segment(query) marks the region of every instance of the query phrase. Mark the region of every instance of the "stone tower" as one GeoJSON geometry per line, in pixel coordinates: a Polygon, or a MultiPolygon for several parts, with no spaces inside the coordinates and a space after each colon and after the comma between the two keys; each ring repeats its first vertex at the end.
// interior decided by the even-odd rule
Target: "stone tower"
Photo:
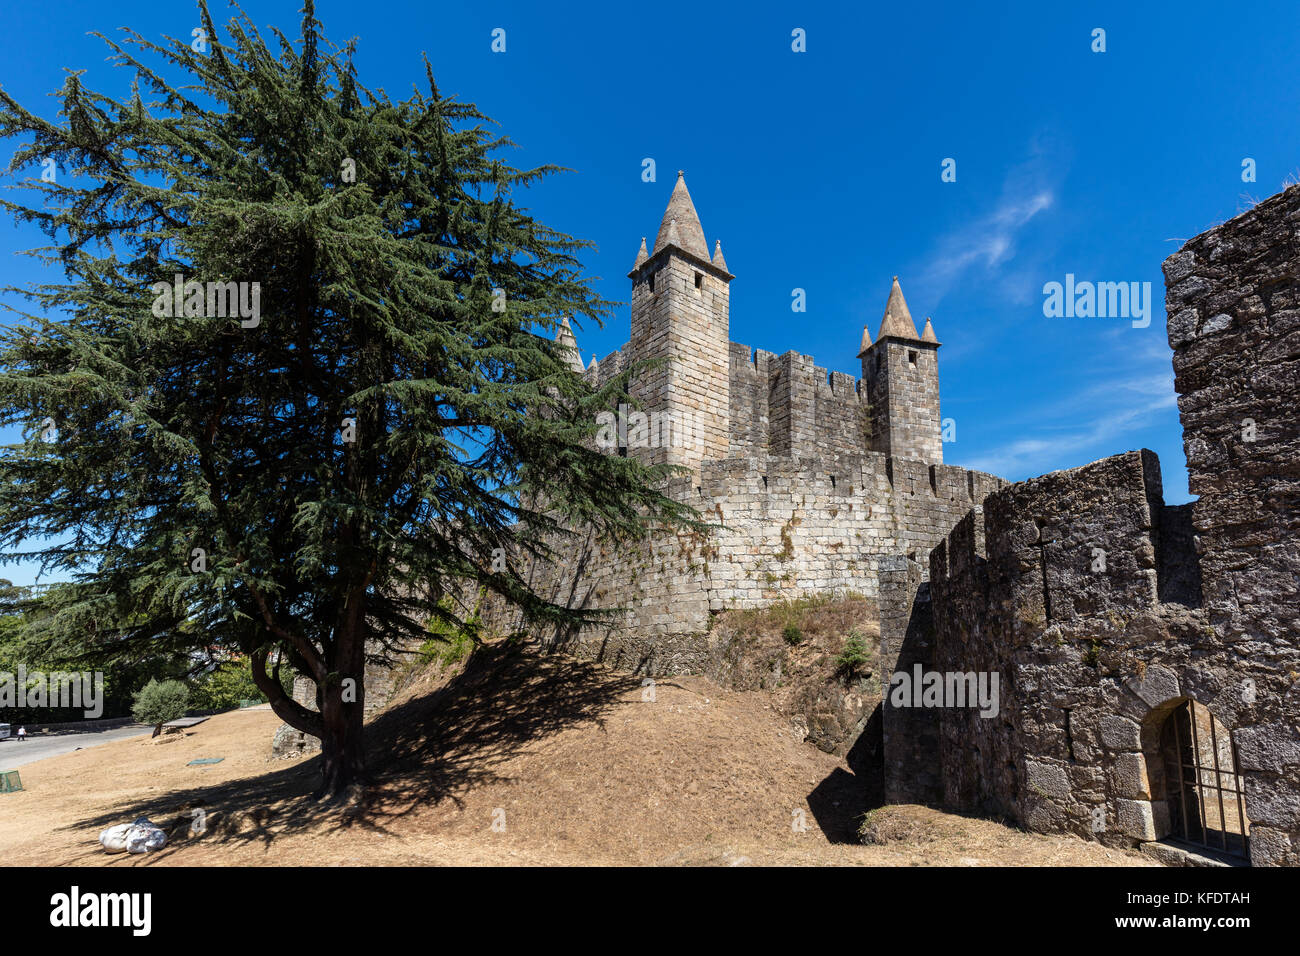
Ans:
{"type": "Polygon", "coordinates": [[[649,441],[643,446],[634,438],[628,443],[651,462],[684,465],[697,472],[701,461],[727,458],[729,449],[729,285],[731,278],[718,243],[710,258],[705,235],[680,170],[652,249],[647,250],[644,238],[629,277],[632,281],[631,330],[628,354],[631,363],[661,357],[667,361],[639,374],[632,384],[631,393],[651,415],[649,441]]]}
{"type": "Polygon", "coordinates": [[[895,275],[877,340],[872,344],[865,328],[861,352],[862,376],[871,406],[872,432],[871,449],[891,457],[935,464],[942,463],[942,450],[937,359],[938,342],[928,317],[923,333],[919,336],[895,275]]]}

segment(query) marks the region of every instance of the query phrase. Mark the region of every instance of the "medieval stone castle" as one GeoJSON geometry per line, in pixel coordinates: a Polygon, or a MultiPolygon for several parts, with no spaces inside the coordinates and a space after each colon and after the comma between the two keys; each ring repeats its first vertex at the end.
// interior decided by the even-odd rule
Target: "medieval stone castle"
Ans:
{"type": "Polygon", "coordinates": [[[1068,831],[1115,846],[1140,846],[1167,863],[1300,864],[1300,425],[1300,186],[1190,241],[1165,263],[1169,330],[1194,503],[1165,506],[1157,457],[1140,450],[1018,484],[943,463],[936,336],[928,318],[919,334],[896,278],[875,339],[863,330],[860,379],[827,371],[799,352],[770,353],[731,341],[728,289],[733,277],[717,242],[712,253],[680,173],[652,247],[643,242],[632,268],[631,338],[624,347],[583,369],[567,325],[559,341],[575,349],[573,367],[597,384],[647,358],[664,361],[631,383],[638,404],[666,420],[694,425],[691,442],[619,440],[618,451],[690,469],[670,490],[717,525],[712,535],[652,539],[616,554],[590,536],[561,565],[532,567],[533,585],[570,606],[623,609],[611,623],[549,638],[573,652],[647,675],[708,671],[708,629],[714,613],[805,596],[853,592],[879,602],[881,674],[999,675],[1001,704],[993,715],[963,706],[915,707],[885,694],[851,725],[855,749],[873,752],[885,800],[922,802],[1003,816],[1038,831],[1068,831]]]}
{"type": "MultiPolygon", "coordinates": [[[[568,649],[651,675],[699,671],[704,665],[703,635],[713,613],[808,595],[850,592],[876,598],[880,560],[901,553],[923,558],[970,508],[1004,483],[994,476],[943,464],[938,375],[939,342],[928,319],[920,335],[896,278],[875,341],[864,328],[861,345],[862,378],[828,372],[810,357],[791,350],[778,356],[730,340],[729,270],[718,241],[712,254],[683,176],[679,174],[652,248],[643,240],[632,267],[631,341],[584,371],[594,383],[604,383],[634,363],[660,358],[661,363],[633,380],[630,391],[641,407],[652,412],[652,439],[665,434],[656,423],[687,423],[686,440],[627,441],[619,451],[691,469],[671,491],[719,527],[710,540],[649,540],[640,554],[612,553],[593,538],[562,567],[534,567],[532,584],[568,606],[625,608],[621,618],[567,637],[568,649]]],[[[567,326],[558,333],[561,343],[577,348],[567,326]]]]}
{"type": "Polygon", "coordinates": [[[617,550],[588,534],[562,562],[535,564],[526,571],[535,590],[571,607],[618,609],[618,617],[575,633],[538,635],[553,646],[648,676],[711,671],[709,630],[714,613],[812,595],[857,594],[877,602],[882,699],[844,693],[815,695],[811,706],[836,734],[808,738],[845,756],[856,776],[888,802],[919,802],[1008,818],[1033,831],[1070,832],[1117,847],[1139,847],[1168,864],[1300,865],[1300,418],[1300,185],[1189,241],[1165,262],[1168,327],[1194,503],[1166,506],[1156,455],[1142,449],[1017,484],[943,463],[936,337],[928,319],[919,335],[896,279],[874,340],[863,330],[861,379],[826,371],[800,352],[774,354],[731,342],[728,291],[732,277],[718,243],[712,254],[680,173],[652,248],[643,243],[632,268],[631,340],[584,370],[568,325],[558,333],[576,371],[598,384],[644,358],[663,360],[630,385],[654,432],[668,423],[669,440],[635,441],[622,426],[610,451],[685,466],[669,493],[692,505],[716,527],[711,535],[651,535],[640,548],[617,550]],[[996,674],[999,700],[993,708],[954,705],[953,694],[996,674]],[[934,699],[891,693],[889,675],[935,675],[934,699]],[[674,423],[691,422],[689,441],[673,438],[674,423]]]}

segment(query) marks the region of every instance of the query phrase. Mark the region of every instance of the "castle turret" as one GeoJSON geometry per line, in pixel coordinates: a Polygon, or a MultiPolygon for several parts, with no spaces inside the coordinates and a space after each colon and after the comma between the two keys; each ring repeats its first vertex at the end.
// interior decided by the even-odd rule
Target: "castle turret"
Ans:
{"type": "Polygon", "coordinates": [[[712,259],[712,264],[717,268],[724,272],[728,272],[726,262],[722,252],[720,239],[715,241],[715,250],[712,259]]]}
{"type": "Polygon", "coordinates": [[[632,362],[665,357],[663,364],[639,374],[631,390],[646,411],[660,416],[658,428],[652,424],[647,460],[697,468],[702,460],[727,458],[729,449],[729,283],[733,277],[728,271],[719,245],[711,259],[700,221],[680,170],[652,249],[646,257],[644,243],[629,277],[633,283],[629,357],[632,362]]]}
{"type": "Polygon", "coordinates": [[[555,340],[558,346],[562,349],[565,360],[569,368],[575,372],[582,373],[584,368],[577,345],[575,336],[571,328],[569,319],[566,315],[561,321],[555,340]]]}
{"type": "Polygon", "coordinates": [[[864,344],[860,356],[862,363],[862,379],[866,384],[872,408],[872,449],[893,457],[935,463],[942,463],[942,450],[937,361],[938,342],[928,317],[923,334],[919,335],[895,275],[876,341],[872,344],[864,331],[864,344]]]}
{"type": "Polygon", "coordinates": [[[931,318],[927,316],[921,338],[923,342],[932,343],[936,345],[942,344],[938,341],[933,329],[931,318]]]}

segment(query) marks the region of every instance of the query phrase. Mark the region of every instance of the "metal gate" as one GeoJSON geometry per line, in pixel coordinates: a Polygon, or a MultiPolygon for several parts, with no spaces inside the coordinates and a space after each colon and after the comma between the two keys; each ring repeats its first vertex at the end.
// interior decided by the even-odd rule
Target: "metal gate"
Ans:
{"type": "Polygon", "coordinates": [[[1245,812],[1244,794],[1235,749],[1226,728],[1203,706],[1189,698],[1168,716],[1163,733],[1169,801],[1174,837],[1219,853],[1248,858],[1249,824],[1245,812]]]}

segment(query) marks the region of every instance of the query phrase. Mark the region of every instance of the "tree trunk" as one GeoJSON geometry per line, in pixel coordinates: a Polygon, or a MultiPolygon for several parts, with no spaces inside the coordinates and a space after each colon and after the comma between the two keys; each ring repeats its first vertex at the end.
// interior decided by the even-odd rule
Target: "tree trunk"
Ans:
{"type": "MultiPolygon", "coordinates": [[[[365,641],[364,591],[352,595],[335,631],[335,639],[322,657],[308,655],[309,675],[316,685],[316,709],[312,710],[285,693],[275,676],[267,671],[268,645],[254,649],[251,654],[251,671],[254,681],[267,697],[274,712],[291,727],[320,739],[322,750],[322,781],[314,795],[319,799],[358,798],[366,782],[363,730],[365,690],[364,685],[365,641]]],[[[276,636],[292,641],[281,632],[276,636]]]]}
{"type": "MultiPolygon", "coordinates": [[[[355,795],[365,783],[365,770],[363,732],[363,707],[359,700],[352,702],[343,700],[345,686],[330,686],[322,696],[322,749],[323,771],[321,788],[317,792],[319,797],[334,798],[355,795]]],[[[360,681],[359,676],[356,683],[359,689],[360,681]]]]}
{"type": "Polygon", "coordinates": [[[318,701],[321,712],[323,777],[318,796],[326,798],[357,797],[366,782],[364,740],[364,618],[355,610],[346,614],[336,633],[336,669],[324,688],[318,688],[318,701]]]}

